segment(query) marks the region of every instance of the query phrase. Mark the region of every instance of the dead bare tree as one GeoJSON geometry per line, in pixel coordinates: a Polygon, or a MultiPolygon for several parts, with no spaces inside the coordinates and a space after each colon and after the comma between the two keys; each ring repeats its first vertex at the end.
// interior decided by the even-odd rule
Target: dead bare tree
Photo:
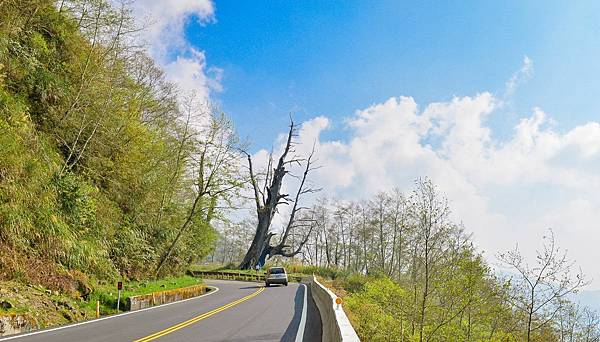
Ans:
{"type": "Polygon", "coordinates": [[[273,156],[270,156],[262,188],[259,185],[250,154],[245,153],[248,161],[250,182],[253,189],[258,221],[255,234],[252,243],[239,267],[241,269],[251,269],[257,266],[262,257],[280,255],[286,257],[292,257],[301,252],[302,248],[307,241],[314,226],[311,216],[301,216],[299,212],[309,209],[298,205],[302,196],[320,190],[309,187],[307,183],[308,174],[315,169],[314,164],[314,147],[308,158],[304,159],[295,154],[293,139],[296,137],[296,125],[291,121],[285,146],[275,168],[273,168],[273,156]],[[269,245],[275,233],[270,231],[272,220],[277,211],[278,205],[292,205],[291,211],[278,243],[274,246],[269,245]],[[302,165],[304,163],[303,174],[297,178],[301,181],[293,199],[290,195],[281,193],[284,177],[290,173],[289,168],[293,165],[302,165]],[[308,227],[308,233],[298,242],[298,246],[292,250],[288,240],[293,230],[300,227],[308,227]]]}

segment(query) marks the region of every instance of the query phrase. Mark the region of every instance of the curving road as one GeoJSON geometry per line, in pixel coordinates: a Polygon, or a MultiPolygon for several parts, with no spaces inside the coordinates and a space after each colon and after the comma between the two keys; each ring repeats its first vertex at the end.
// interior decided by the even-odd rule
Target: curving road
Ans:
{"type": "Polygon", "coordinates": [[[211,280],[204,280],[207,285],[217,287],[218,290],[200,297],[143,310],[108,317],[67,326],[7,337],[0,340],[61,342],[66,341],[135,341],[140,342],[155,341],[321,341],[321,323],[319,313],[308,291],[305,296],[306,286],[294,283],[284,286],[264,288],[262,284],[246,282],[211,280]]]}

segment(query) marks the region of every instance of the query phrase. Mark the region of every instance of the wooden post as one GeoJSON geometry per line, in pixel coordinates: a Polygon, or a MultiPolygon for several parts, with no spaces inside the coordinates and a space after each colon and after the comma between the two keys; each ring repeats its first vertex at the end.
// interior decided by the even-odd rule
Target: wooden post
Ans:
{"type": "Polygon", "coordinates": [[[99,318],[100,316],[100,301],[98,300],[96,304],[96,318],[99,318]]]}

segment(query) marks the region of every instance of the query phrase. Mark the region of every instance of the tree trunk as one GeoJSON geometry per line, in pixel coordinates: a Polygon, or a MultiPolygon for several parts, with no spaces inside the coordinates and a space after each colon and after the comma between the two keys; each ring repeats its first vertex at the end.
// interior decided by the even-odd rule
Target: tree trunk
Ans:
{"type": "Polygon", "coordinates": [[[253,240],[251,245],[239,267],[241,269],[251,269],[256,266],[263,251],[266,246],[267,241],[268,237],[268,232],[270,224],[271,219],[267,213],[259,212],[258,223],[256,233],[253,240]]]}
{"type": "MultiPolygon", "coordinates": [[[[180,238],[187,229],[191,223],[198,210],[198,204],[202,201],[203,193],[199,192],[196,197],[186,219],[182,226],[180,228],[175,238],[161,259],[155,271],[155,278],[159,278],[158,277],[162,268],[172,253],[176,245],[180,238]]],[[[200,208],[203,206],[200,204],[200,208]]]]}

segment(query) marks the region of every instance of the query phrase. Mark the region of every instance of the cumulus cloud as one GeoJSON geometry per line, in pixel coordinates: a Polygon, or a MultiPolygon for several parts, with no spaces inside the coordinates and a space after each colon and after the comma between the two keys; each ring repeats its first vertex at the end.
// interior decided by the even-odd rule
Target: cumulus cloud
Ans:
{"type": "Polygon", "coordinates": [[[211,0],[139,0],[132,3],[133,13],[139,25],[145,28],[141,33],[140,40],[146,44],[150,54],[165,71],[167,78],[178,85],[181,90],[195,92],[205,100],[209,100],[210,92],[222,90],[221,81],[223,70],[216,67],[208,67],[204,52],[191,45],[185,36],[185,25],[191,20],[196,20],[199,24],[204,25],[215,21],[215,6],[211,0]]]}
{"type": "Polygon", "coordinates": [[[211,0],[139,0],[132,3],[133,11],[136,18],[145,28],[142,34],[142,39],[147,43],[152,54],[156,57],[163,57],[171,53],[171,48],[184,49],[188,47],[188,43],[185,38],[184,34],[185,24],[193,17],[202,24],[207,23],[214,20],[215,9],[211,0]]]}
{"type": "Polygon", "coordinates": [[[172,61],[164,63],[162,67],[168,80],[177,84],[183,90],[194,90],[201,102],[204,101],[210,97],[210,90],[220,90],[220,69],[212,68],[208,70],[216,72],[211,78],[211,75],[207,74],[206,60],[203,52],[190,48],[190,56],[178,56],[172,61]]]}
{"type": "Polygon", "coordinates": [[[331,141],[320,138],[322,132],[332,126],[327,117],[318,117],[304,123],[300,131],[301,148],[308,149],[316,142],[318,162],[322,167],[313,174],[313,179],[329,193],[350,199],[361,199],[396,186],[409,191],[416,178],[426,176],[431,178],[450,201],[455,219],[464,223],[486,256],[493,262],[498,252],[513,248],[516,243],[530,256],[539,244],[546,229],[553,228],[557,234],[558,241],[592,278],[596,279],[595,285],[600,287],[600,274],[594,262],[600,258],[600,249],[594,247],[594,241],[600,241],[600,229],[596,226],[600,219],[600,123],[589,122],[562,133],[556,132],[555,124],[541,108],[535,108],[514,127],[512,136],[504,141],[494,138],[492,127],[486,125],[486,119],[498,111],[500,101],[493,94],[485,92],[473,96],[457,97],[449,101],[428,104],[421,110],[412,97],[393,97],[384,102],[359,110],[345,122],[349,137],[343,141],[331,141]]]}

